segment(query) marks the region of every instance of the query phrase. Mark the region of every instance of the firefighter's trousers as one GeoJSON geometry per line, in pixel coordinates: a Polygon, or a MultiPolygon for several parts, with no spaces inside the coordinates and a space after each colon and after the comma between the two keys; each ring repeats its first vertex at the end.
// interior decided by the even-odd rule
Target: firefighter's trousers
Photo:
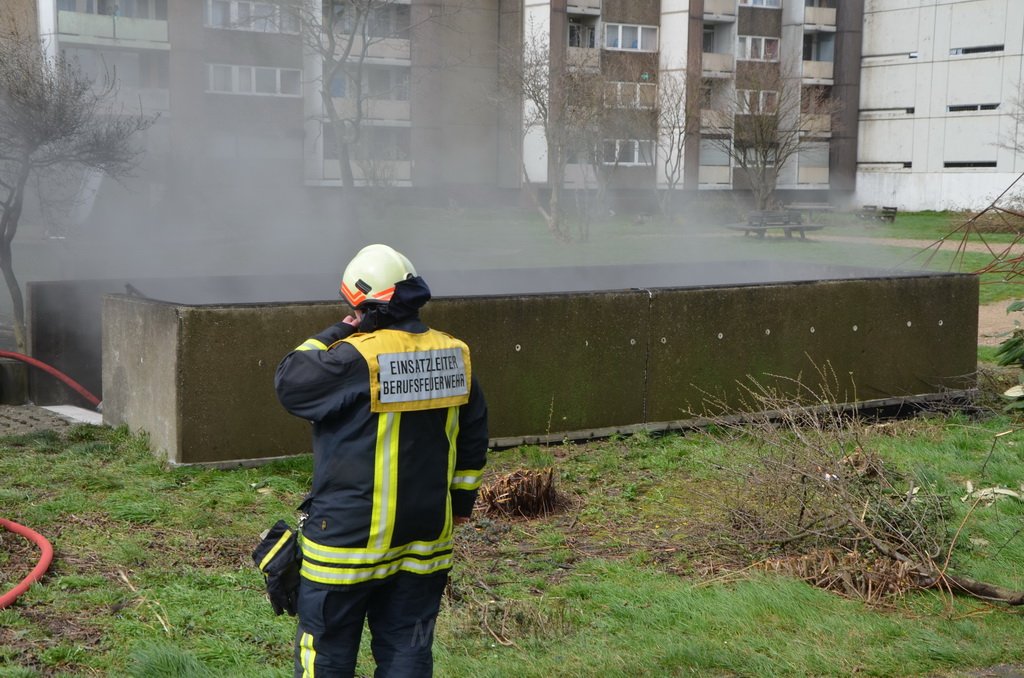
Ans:
{"type": "Polygon", "coordinates": [[[371,648],[377,667],[374,676],[380,678],[432,676],[433,659],[431,650],[435,623],[448,575],[447,571],[426,575],[400,572],[386,579],[345,588],[323,589],[312,587],[305,578],[300,581],[298,600],[298,627],[295,649],[295,678],[348,678],[354,676],[364,619],[368,623],[371,635],[371,648]]]}

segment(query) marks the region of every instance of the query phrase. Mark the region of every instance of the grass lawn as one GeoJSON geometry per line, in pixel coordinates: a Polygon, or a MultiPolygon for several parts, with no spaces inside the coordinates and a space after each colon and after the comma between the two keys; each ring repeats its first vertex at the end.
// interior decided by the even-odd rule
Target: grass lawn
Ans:
{"type": "MultiPolygon", "coordinates": [[[[932,591],[909,592],[874,606],[808,585],[794,578],[743,569],[743,559],[708,547],[712,537],[728,532],[727,500],[737,485],[730,462],[740,452],[723,437],[674,434],[542,447],[531,446],[491,453],[487,482],[513,469],[553,467],[567,504],[552,516],[530,520],[480,516],[458,533],[458,564],[437,626],[436,673],[441,676],[743,675],[748,676],[945,675],[1006,662],[1024,662],[1016,609],[932,591]]],[[[309,483],[311,467],[308,455],[248,470],[168,469],[149,453],[145,441],[120,430],[81,426],[64,437],[46,433],[0,440],[0,505],[5,516],[49,536],[57,553],[50,573],[11,608],[0,611],[0,677],[111,675],[115,677],[289,676],[293,619],[273,616],[248,556],[259,532],[278,518],[291,518],[309,483]]],[[[1024,476],[1024,433],[993,437],[1017,425],[999,414],[974,418],[953,414],[867,427],[859,444],[916,478],[945,507],[949,538],[962,525],[949,561],[954,571],[1018,590],[1024,589],[1024,537],[1019,535],[1024,503],[1011,499],[974,507],[962,501],[968,479],[977,487],[1018,486],[1024,476]]],[[[0,590],[7,590],[32,566],[33,548],[3,533],[0,551],[0,590]]],[[[360,665],[367,676],[372,665],[365,641],[360,665]]]]}
{"type": "MultiPolygon", "coordinates": [[[[1017,609],[935,591],[907,591],[874,605],[752,566],[766,557],[761,549],[726,548],[734,521],[730,502],[744,487],[737,474],[747,449],[719,431],[516,448],[492,453],[485,483],[515,469],[552,468],[566,501],[558,513],[535,519],[478,516],[457,535],[458,562],[437,628],[437,676],[849,676],[959,675],[972,668],[1024,662],[1017,609]]],[[[151,454],[146,441],[123,430],[82,426],[61,437],[53,432],[0,440],[0,515],[37,529],[52,540],[57,554],[47,577],[0,615],[0,678],[65,676],[198,677],[290,676],[294,619],[273,616],[250,558],[258,534],[280,517],[291,520],[311,481],[308,455],[251,469],[168,468],[151,454]]],[[[863,243],[744,238],[702,221],[669,223],[613,218],[594,225],[587,243],[557,244],[530,211],[413,213],[397,209],[374,228],[374,237],[406,249],[423,269],[559,266],[701,261],[717,256],[886,267],[908,262],[914,252],[871,242],[879,237],[933,239],[946,235],[956,214],[900,214],[892,225],[832,224],[822,232],[864,237],[863,243]]],[[[942,509],[951,572],[1024,591],[1024,503],[1010,497],[990,504],[963,501],[968,480],[976,487],[1020,488],[1024,480],[1024,433],[1002,413],[949,413],[865,428],[857,444],[910,478],[942,509]]],[[[106,271],[109,276],[152,273],[158,259],[177,262],[180,275],[242,274],[245,267],[295,259],[311,268],[337,266],[337,242],[301,252],[282,233],[267,242],[222,242],[211,238],[197,255],[181,244],[125,258],[130,268],[106,271]],[[264,261],[264,250],[276,248],[279,259],[264,261]]],[[[67,243],[27,243],[21,261],[35,279],[87,270],[101,258],[102,242],[75,253],[67,243]]],[[[34,548],[12,534],[0,533],[0,593],[12,587],[34,564],[34,548]]],[[[1016,298],[1019,288],[990,274],[981,289],[984,302],[1016,298]]],[[[929,262],[930,270],[961,270],[950,253],[929,262]]],[[[969,254],[962,261],[965,271],[983,267],[986,255],[969,254]]],[[[367,676],[372,666],[366,637],[359,668],[367,676]]],[[[979,348],[979,360],[990,361],[993,351],[979,348]]]]}

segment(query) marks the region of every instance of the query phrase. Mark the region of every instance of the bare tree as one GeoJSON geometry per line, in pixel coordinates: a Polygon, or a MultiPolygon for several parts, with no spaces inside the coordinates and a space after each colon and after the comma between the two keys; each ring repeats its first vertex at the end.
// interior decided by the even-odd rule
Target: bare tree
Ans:
{"type": "Polygon", "coordinates": [[[19,351],[26,347],[24,300],[12,265],[12,242],[17,232],[30,178],[44,176],[72,167],[101,172],[114,178],[126,176],[135,167],[141,152],[133,143],[133,136],[151,126],[154,118],[119,110],[114,107],[114,87],[112,83],[94,83],[61,57],[52,58],[45,55],[38,41],[14,36],[0,38],[0,268],[12,300],[15,338],[19,351]]]}
{"type": "Polygon", "coordinates": [[[545,205],[541,202],[529,175],[527,157],[523,157],[521,166],[525,183],[536,208],[544,218],[550,233],[563,242],[571,239],[571,231],[566,225],[564,196],[567,165],[593,163],[597,155],[606,114],[604,100],[605,80],[596,65],[580,65],[562,70],[552,69],[551,54],[547,38],[543,32],[530,28],[519,51],[505,57],[506,66],[499,75],[499,94],[507,106],[523,106],[523,115],[520,142],[532,134],[543,137],[548,169],[548,198],[545,205]]]}
{"type": "Polygon", "coordinates": [[[832,122],[837,108],[827,89],[818,87],[803,87],[800,78],[780,69],[776,63],[750,63],[735,80],[735,96],[718,97],[718,103],[702,120],[702,136],[730,157],[734,165],[742,172],[753,193],[756,209],[762,210],[772,208],[780,170],[810,142],[818,141],[832,130],[832,122]]]}
{"type": "Polygon", "coordinates": [[[665,191],[659,193],[659,207],[664,215],[671,210],[674,196],[683,178],[684,158],[684,145],[691,126],[688,107],[694,105],[687,100],[686,92],[687,84],[685,75],[680,72],[666,72],[659,77],[657,96],[658,150],[659,162],[664,174],[665,184],[665,191]]]}
{"type": "MultiPolygon", "coordinates": [[[[320,123],[326,152],[338,160],[343,191],[352,198],[357,178],[356,170],[375,156],[372,140],[365,139],[367,120],[373,117],[375,106],[386,100],[409,100],[411,84],[409,68],[373,64],[374,58],[385,57],[408,59],[410,55],[401,52],[397,39],[409,40],[417,27],[410,3],[393,0],[279,0],[282,20],[300,33],[307,55],[315,58],[319,71],[306,75],[315,87],[321,103],[320,123]]],[[[418,23],[430,22],[443,24],[459,9],[443,3],[418,23]]],[[[389,161],[393,158],[382,157],[375,160],[389,161]]]]}

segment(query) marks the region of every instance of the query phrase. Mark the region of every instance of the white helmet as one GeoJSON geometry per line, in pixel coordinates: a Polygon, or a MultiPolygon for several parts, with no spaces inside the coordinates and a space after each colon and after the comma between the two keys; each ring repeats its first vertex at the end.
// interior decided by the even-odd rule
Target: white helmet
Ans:
{"type": "Polygon", "coordinates": [[[396,283],[417,276],[416,272],[411,262],[403,255],[387,245],[373,243],[358,252],[345,269],[340,286],[340,293],[352,307],[356,308],[368,303],[387,303],[393,296],[396,283]]]}

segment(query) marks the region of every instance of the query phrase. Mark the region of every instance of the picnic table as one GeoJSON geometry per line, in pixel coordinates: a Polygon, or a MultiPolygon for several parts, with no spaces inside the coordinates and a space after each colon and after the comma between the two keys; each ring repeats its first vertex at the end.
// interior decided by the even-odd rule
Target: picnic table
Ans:
{"type": "Polygon", "coordinates": [[[864,205],[861,210],[857,213],[858,218],[865,220],[874,220],[886,222],[894,222],[896,216],[898,211],[898,207],[890,206],[864,205]]]}
{"type": "Polygon", "coordinates": [[[793,210],[756,210],[748,213],[746,223],[734,224],[725,227],[732,230],[743,231],[745,235],[756,235],[762,238],[769,229],[780,229],[787,238],[791,238],[794,233],[798,233],[802,239],[806,239],[805,232],[820,230],[825,226],[818,224],[812,224],[804,223],[800,212],[793,210]]]}

